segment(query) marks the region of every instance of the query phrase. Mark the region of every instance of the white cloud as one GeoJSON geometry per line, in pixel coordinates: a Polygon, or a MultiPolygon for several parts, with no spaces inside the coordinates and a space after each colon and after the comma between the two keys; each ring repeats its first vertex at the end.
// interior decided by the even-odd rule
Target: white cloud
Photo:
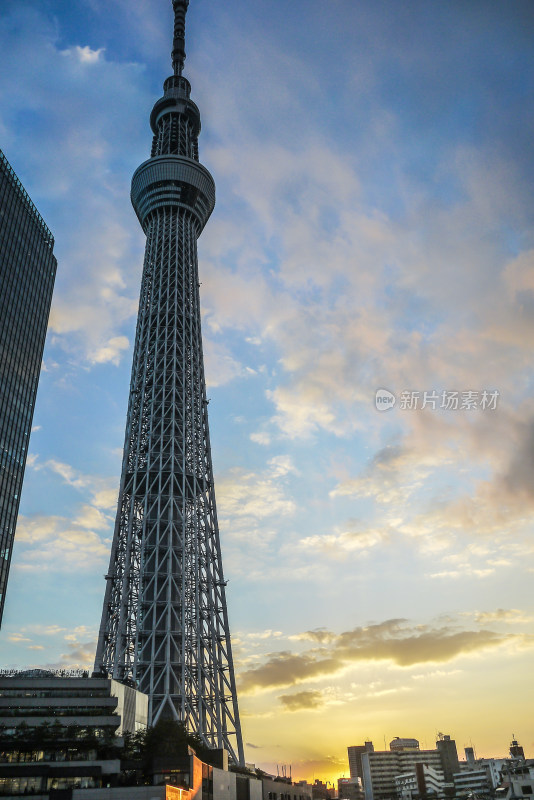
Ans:
{"type": "Polygon", "coordinates": [[[106,344],[89,355],[89,360],[93,363],[98,363],[100,364],[110,362],[116,365],[118,365],[121,359],[122,351],[129,349],[129,341],[127,337],[123,336],[117,336],[111,338],[106,344]]]}
{"type": "Polygon", "coordinates": [[[66,49],[60,53],[66,57],[76,59],[83,64],[94,64],[98,62],[105,51],[103,47],[97,50],[93,50],[88,46],[82,46],[77,45],[72,48],[66,49]]]}
{"type": "Polygon", "coordinates": [[[235,468],[225,475],[219,476],[217,487],[218,497],[218,504],[221,516],[228,519],[224,524],[227,529],[232,530],[232,520],[247,518],[255,520],[263,520],[269,517],[278,516],[284,517],[293,515],[297,509],[293,500],[287,497],[282,488],[269,473],[263,476],[235,468]]]}
{"type": "Polygon", "coordinates": [[[371,549],[387,543],[389,537],[387,531],[377,530],[371,528],[363,529],[361,525],[356,524],[353,529],[346,530],[339,528],[332,534],[317,535],[301,538],[296,547],[304,552],[327,556],[334,559],[345,560],[348,553],[357,553],[361,556],[371,549]]]}
{"type": "Polygon", "coordinates": [[[93,530],[87,528],[87,521],[83,509],[79,520],[71,521],[62,517],[38,515],[29,518],[19,517],[17,529],[17,541],[20,546],[19,555],[16,565],[16,570],[33,571],[52,571],[91,570],[97,564],[104,564],[109,555],[110,547],[109,540],[105,541],[93,530]]]}
{"type": "Polygon", "coordinates": [[[268,433],[264,432],[257,432],[250,434],[250,439],[254,442],[263,446],[268,446],[271,442],[271,437],[268,433]]]}
{"type": "Polygon", "coordinates": [[[268,465],[270,469],[273,479],[279,478],[287,475],[291,473],[299,475],[299,471],[294,465],[292,457],[289,455],[279,455],[268,460],[268,465]]]}
{"type": "Polygon", "coordinates": [[[88,529],[103,530],[109,529],[110,521],[110,517],[105,515],[96,507],[88,505],[83,505],[80,509],[77,516],[74,520],[74,524],[80,527],[88,529]]]}
{"type": "Polygon", "coordinates": [[[208,388],[220,386],[225,384],[237,377],[243,376],[246,372],[241,364],[232,356],[227,348],[219,342],[215,342],[208,337],[204,342],[205,371],[206,375],[206,383],[208,388]]]}

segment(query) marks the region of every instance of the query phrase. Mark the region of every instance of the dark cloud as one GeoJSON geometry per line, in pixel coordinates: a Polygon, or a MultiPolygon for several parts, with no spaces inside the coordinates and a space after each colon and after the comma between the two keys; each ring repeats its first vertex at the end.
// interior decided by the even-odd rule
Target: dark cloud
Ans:
{"type": "MultiPolygon", "coordinates": [[[[339,635],[331,634],[331,646],[315,648],[303,653],[294,653],[286,651],[270,654],[262,665],[248,669],[240,675],[240,692],[245,693],[260,689],[269,689],[297,684],[307,680],[335,674],[355,663],[365,661],[389,661],[402,667],[431,662],[440,663],[450,661],[457,657],[500,645],[505,641],[518,640],[524,641],[524,637],[487,630],[459,630],[449,626],[438,627],[409,625],[406,620],[392,619],[384,622],[357,628],[339,635]]],[[[317,692],[302,692],[295,695],[284,695],[280,697],[283,704],[292,710],[301,707],[314,707],[321,694],[317,692]]]]}
{"type": "Polygon", "coordinates": [[[410,666],[417,663],[450,661],[457,656],[500,644],[507,636],[486,630],[476,631],[457,631],[449,627],[437,628],[430,628],[426,626],[407,627],[404,620],[390,620],[385,622],[363,628],[358,628],[340,635],[335,645],[336,650],[343,661],[372,660],[391,660],[399,666],[410,666]]]}
{"type": "Polygon", "coordinates": [[[291,695],[282,695],[278,698],[286,709],[290,711],[296,711],[304,709],[316,709],[322,707],[324,703],[323,697],[321,691],[312,690],[299,692],[291,695]]]}
{"type": "Polygon", "coordinates": [[[315,653],[303,654],[295,654],[288,651],[283,651],[271,655],[263,665],[249,669],[242,673],[239,682],[240,691],[244,693],[263,688],[273,688],[293,685],[308,679],[334,673],[340,670],[344,663],[335,655],[322,657],[315,653]]]}
{"type": "Polygon", "coordinates": [[[262,749],[261,746],[248,742],[247,741],[246,746],[252,749],[262,749]]]}

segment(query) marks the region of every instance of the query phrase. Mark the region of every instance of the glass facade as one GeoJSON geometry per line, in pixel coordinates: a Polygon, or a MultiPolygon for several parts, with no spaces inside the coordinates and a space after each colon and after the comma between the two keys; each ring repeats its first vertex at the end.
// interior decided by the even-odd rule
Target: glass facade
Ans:
{"type": "Polygon", "coordinates": [[[0,625],[3,614],[8,576],[32,421],[57,264],[53,251],[54,238],[0,149],[0,625]]]}

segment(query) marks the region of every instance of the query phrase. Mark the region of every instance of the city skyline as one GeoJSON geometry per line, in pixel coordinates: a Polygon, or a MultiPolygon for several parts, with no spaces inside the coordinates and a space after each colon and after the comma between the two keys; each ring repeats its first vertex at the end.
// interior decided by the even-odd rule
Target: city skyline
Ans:
{"type": "MultiPolygon", "coordinates": [[[[534,748],[529,687],[532,658],[533,486],[532,346],[534,271],[532,211],[532,8],[526,1],[507,8],[441,2],[430,5],[312,0],[285,4],[190,0],[185,74],[203,115],[202,159],[217,183],[217,207],[198,245],[211,436],[230,619],[246,757],[267,769],[292,762],[293,776],[333,778],[348,772],[346,746],[411,734],[432,747],[436,729],[450,733],[461,749],[473,740],[480,755],[503,755],[514,730],[529,756],[534,748]],[[393,409],[377,412],[374,399],[381,388],[397,398],[393,409]],[[416,392],[419,409],[405,408],[416,392]]],[[[119,481],[123,429],[144,242],[129,202],[129,178],[150,147],[146,113],[160,95],[169,60],[170,3],[90,0],[6,0],[0,18],[0,98],[0,145],[55,236],[59,267],[0,642],[3,665],[92,666],[119,481]]]]}

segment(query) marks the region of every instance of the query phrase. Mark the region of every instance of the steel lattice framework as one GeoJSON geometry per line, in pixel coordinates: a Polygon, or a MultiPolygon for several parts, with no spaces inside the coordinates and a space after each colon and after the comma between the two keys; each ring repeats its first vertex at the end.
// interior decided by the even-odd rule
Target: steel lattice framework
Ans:
{"type": "Polygon", "coordinates": [[[95,669],[132,683],[149,695],[151,724],[164,717],[183,721],[211,747],[225,747],[236,764],[244,761],[227,613],[214,490],[202,348],[197,252],[197,239],[214,208],[216,187],[210,174],[198,161],[199,110],[190,99],[190,83],[183,77],[186,0],[173,0],[175,17],[173,59],[174,74],[164,82],[164,96],[156,102],[150,118],[154,135],[151,158],[139,167],[132,179],[132,202],[147,238],[134,353],[119,501],[95,665],[95,669]]]}

